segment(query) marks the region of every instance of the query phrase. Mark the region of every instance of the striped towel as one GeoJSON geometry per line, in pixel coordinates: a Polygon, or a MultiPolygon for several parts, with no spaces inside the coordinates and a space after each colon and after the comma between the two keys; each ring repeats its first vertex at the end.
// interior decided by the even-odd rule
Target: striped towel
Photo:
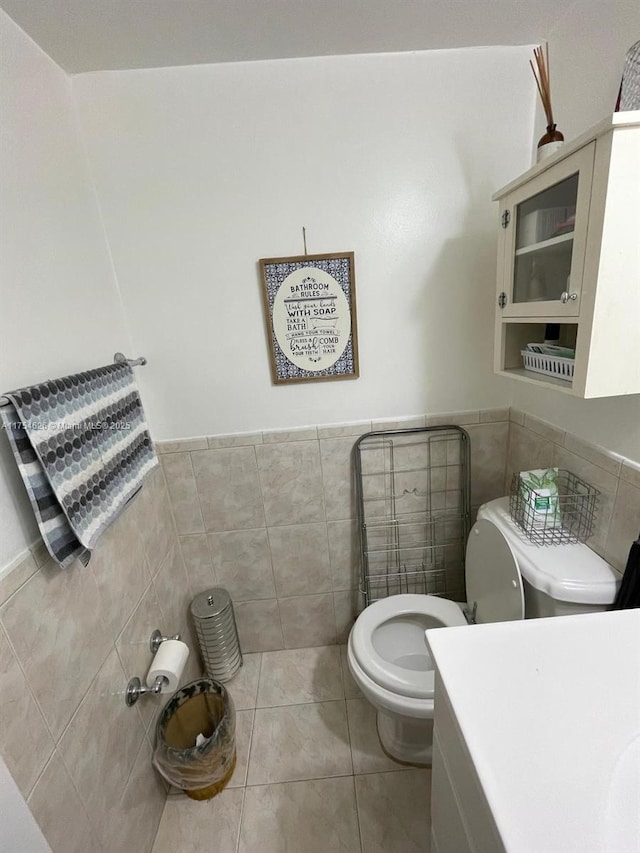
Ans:
{"type": "Polygon", "coordinates": [[[52,557],[64,568],[78,558],[86,565],[99,537],[141,487],[144,479],[158,463],[146,425],[144,414],[131,367],[125,363],[118,363],[5,394],[12,404],[0,408],[0,414],[31,502],[44,541],[52,557]]]}

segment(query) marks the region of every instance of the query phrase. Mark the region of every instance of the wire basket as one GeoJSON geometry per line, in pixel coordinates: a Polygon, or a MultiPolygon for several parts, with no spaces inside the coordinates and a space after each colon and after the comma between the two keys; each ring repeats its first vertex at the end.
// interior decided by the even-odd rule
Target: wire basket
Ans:
{"type": "Polygon", "coordinates": [[[510,496],[510,514],[514,521],[522,530],[525,536],[538,545],[552,545],[584,542],[592,535],[596,514],[596,508],[599,491],[567,470],[558,468],[558,496],[550,496],[534,489],[522,480],[520,474],[516,473],[512,477],[510,496]],[[539,506],[547,506],[545,513],[540,511],[539,506]],[[550,512],[548,502],[552,502],[550,512]]]}

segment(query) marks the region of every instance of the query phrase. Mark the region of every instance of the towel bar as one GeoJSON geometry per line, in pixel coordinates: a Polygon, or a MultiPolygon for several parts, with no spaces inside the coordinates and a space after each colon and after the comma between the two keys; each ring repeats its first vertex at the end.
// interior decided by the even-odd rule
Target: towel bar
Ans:
{"type": "MultiPolygon", "coordinates": [[[[118,363],[127,362],[132,367],[139,366],[143,366],[147,364],[147,360],[145,357],[141,357],[134,359],[130,359],[120,352],[116,352],[114,355],[114,363],[118,363]]],[[[11,401],[5,396],[0,396],[0,407],[3,406],[9,405],[11,401]]]]}

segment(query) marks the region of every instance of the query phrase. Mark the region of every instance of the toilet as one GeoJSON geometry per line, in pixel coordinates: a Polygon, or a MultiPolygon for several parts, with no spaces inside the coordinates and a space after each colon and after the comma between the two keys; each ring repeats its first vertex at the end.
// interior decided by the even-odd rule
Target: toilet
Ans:
{"type": "Polygon", "coordinates": [[[431,764],[434,702],[434,671],[425,638],[425,631],[433,628],[602,611],[613,602],[619,578],[612,567],[587,546],[581,543],[543,547],[532,544],[510,517],[508,498],[500,498],[482,506],[467,541],[465,571],[468,603],[461,604],[432,595],[399,594],[373,602],[358,617],[350,633],[348,644],[348,663],[353,678],[364,695],[377,710],[378,735],[385,752],[399,762],[421,766],[431,764]]]}

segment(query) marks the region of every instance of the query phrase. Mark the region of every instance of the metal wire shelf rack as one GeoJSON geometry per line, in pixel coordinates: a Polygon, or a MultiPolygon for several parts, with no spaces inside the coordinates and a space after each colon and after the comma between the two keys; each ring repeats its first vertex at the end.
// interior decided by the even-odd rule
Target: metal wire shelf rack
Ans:
{"type": "Polygon", "coordinates": [[[456,600],[465,600],[464,561],[470,518],[470,467],[469,436],[460,426],[444,426],[371,432],[359,438],[354,447],[354,461],[360,546],[360,564],[361,590],[366,606],[376,600],[400,593],[428,593],[456,600]]]}
{"type": "Polygon", "coordinates": [[[538,491],[523,481],[519,473],[513,473],[510,491],[510,515],[530,541],[542,546],[585,542],[592,534],[595,521],[599,491],[566,469],[557,469],[558,494],[550,497],[544,490],[538,491]]]}

